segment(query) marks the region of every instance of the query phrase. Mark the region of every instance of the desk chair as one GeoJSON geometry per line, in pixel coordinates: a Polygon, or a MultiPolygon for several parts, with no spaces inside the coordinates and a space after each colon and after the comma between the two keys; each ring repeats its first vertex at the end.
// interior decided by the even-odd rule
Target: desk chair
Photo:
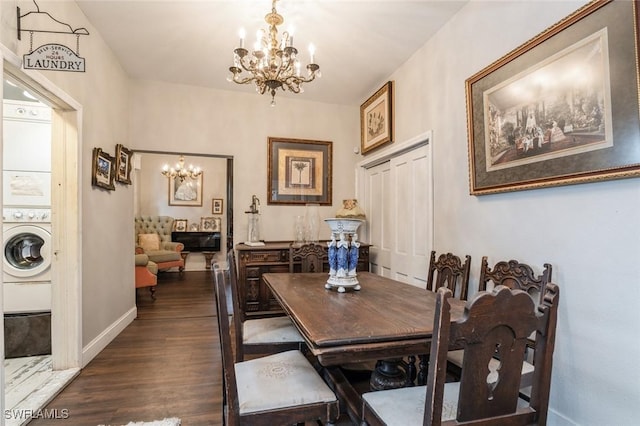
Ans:
{"type": "Polygon", "coordinates": [[[229,250],[227,257],[228,270],[227,271],[233,308],[233,316],[234,326],[239,332],[235,334],[236,362],[244,361],[244,354],[270,354],[295,349],[300,349],[304,343],[304,339],[287,316],[270,317],[268,318],[244,319],[244,307],[240,305],[239,293],[240,289],[238,281],[234,250],[229,250]]]}
{"type": "MultiPolygon", "coordinates": [[[[551,282],[552,266],[545,263],[543,273],[537,277],[534,273],[532,267],[516,260],[500,261],[495,264],[493,268],[489,268],[486,256],[483,256],[481,264],[481,269],[479,283],[479,291],[486,291],[489,283],[493,286],[502,285],[506,286],[511,289],[519,289],[528,293],[536,305],[540,304],[544,295],[544,289],[547,283],[551,282]]],[[[521,387],[526,388],[530,386],[533,377],[534,365],[526,359],[522,365],[522,380],[521,387]]],[[[448,359],[451,369],[458,373],[462,365],[464,355],[463,351],[452,351],[449,355],[448,359]]],[[[527,343],[529,348],[533,350],[535,346],[535,338],[531,337],[527,343]]]]}
{"type": "MultiPolygon", "coordinates": [[[[337,398],[301,352],[296,349],[242,362],[234,362],[230,335],[231,328],[227,303],[225,271],[219,267],[214,269],[216,301],[218,312],[218,324],[223,366],[224,398],[226,405],[223,409],[223,425],[241,425],[264,426],[292,424],[319,420],[331,425],[338,416],[339,410],[337,398]]],[[[233,330],[236,334],[241,332],[238,321],[234,321],[233,330]]]]}
{"type": "Polygon", "coordinates": [[[511,290],[504,286],[496,286],[492,292],[480,292],[467,302],[463,319],[451,323],[449,299],[452,295],[450,289],[438,288],[427,385],[374,392],[363,393],[363,425],[399,424],[404,426],[419,425],[459,425],[464,424],[503,425],[546,424],[559,296],[559,288],[551,283],[546,286],[542,304],[537,309],[529,296],[521,290],[511,290]],[[536,368],[533,376],[531,397],[529,401],[520,398],[520,369],[530,333],[535,333],[536,339],[535,360],[536,368]],[[466,351],[460,381],[446,383],[447,354],[450,349],[461,347],[466,351]],[[491,364],[495,357],[500,359],[497,369],[491,364]]]}

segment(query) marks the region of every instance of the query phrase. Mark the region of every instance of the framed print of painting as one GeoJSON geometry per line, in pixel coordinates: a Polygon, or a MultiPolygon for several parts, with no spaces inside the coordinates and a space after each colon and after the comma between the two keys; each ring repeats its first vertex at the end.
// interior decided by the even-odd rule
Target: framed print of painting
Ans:
{"type": "Polygon", "coordinates": [[[389,81],[384,85],[373,95],[361,105],[360,110],[361,132],[361,155],[380,147],[393,141],[393,127],[394,123],[393,112],[393,82],[389,81]]]}
{"type": "Polygon", "coordinates": [[[599,1],[588,4],[473,76],[466,80],[466,91],[470,176],[470,194],[477,195],[640,176],[640,128],[638,56],[636,32],[638,27],[636,2],[620,1],[599,1]]]}
{"type": "Polygon", "coordinates": [[[214,198],[213,200],[212,198],[212,214],[220,215],[223,214],[223,199],[218,198],[214,198]]]}
{"type": "Polygon", "coordinates": [[[268,137],[268,204],[287,204],[291,205],[313,203],[328,205],[332,205],[332,142],[268,137]]]}
{"type": "Polygon", "coordinates": [[[102,150],[101,148],[93,148],[92,175],[92,185],[109,190],[115,190],[114,180],[115,170],[115,158],[102,150]]]}
{"type": "Polygon", "coordinates": [[[131,184],[131,171],[132,167],[131,163],[132,159],[132,151],[128,149],[121,144],[116,144],[116,175],[115,177],[116,181],[126,184],[131,184]]]}
{"type": "Polygon", "coordinates": [[[202,196],[202,190],[203,174],[201,174],[196,178],[187,177],[183,178],[177,177],[173,178],[169,178],[169,205],[178,206],[202,206],[203,201],[202,196]]]}

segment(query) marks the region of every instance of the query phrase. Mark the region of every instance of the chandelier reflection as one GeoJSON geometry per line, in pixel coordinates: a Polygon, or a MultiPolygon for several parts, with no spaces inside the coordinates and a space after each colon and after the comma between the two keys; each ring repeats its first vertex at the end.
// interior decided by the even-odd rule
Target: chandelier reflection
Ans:
{"type": "Polygon", "coordinates": [[[178,178],[181,182],[188,178],[194,179],[201,175],[203,171],[198,167],[194,167],[192,164],[185,168],[185,163],[184,156],[180,155],[178,163],[174,167],[170,167],[167,163],[163,167],[161,173],[165,176],[172,179],[178,178]]]}
{"type": "Polygon", "coordinates": [[[282,32],[282,40],[278,40],[278,26],[284,23],[284,18],[276,12],[276,0],[272,0],[272,12],[265,16],[265,20],[269,27],[267,32],[261,29],[257,32],[257,40],[251,53],[244,46],[245,30],[240,30],[240,46],[234,50],[234,64],[228,69],[231,73],[227,80],[240,84],[246,84],[255,83],[257,92],[264,95],[267,91],[272,95],[271,106],[275,106],[275,95],[277,89],[288,90],[294,93],[303,93],[302,83],[312,82],[317,77],[321,77],[320,68],[314,61],[315,49],[313,45],[309,45],[310,62],[306,67],[306,75],[301,75],[301,65],[297,56],[299,51],[293,46],[293,36],[289,31],[282,32]],[[243,70],[249,73],[243,75],[243,70]]]}

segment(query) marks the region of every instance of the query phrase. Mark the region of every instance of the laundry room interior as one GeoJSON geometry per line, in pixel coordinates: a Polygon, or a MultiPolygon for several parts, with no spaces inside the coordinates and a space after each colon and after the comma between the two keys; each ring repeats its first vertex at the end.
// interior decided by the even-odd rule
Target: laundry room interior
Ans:
{"type": "Polygon", "coordinates": [[[3,236],[3,293],[5,364],[5,407],[9,408],[24,398],[45,380],[52,370],[51,296],[52,280],[51,268],[52,244],[51,214],[52,133],[51,128],[52,110],[29,91],[15,82],[5,79],[3,83],[3,142],[2,146],[3,236]]]}

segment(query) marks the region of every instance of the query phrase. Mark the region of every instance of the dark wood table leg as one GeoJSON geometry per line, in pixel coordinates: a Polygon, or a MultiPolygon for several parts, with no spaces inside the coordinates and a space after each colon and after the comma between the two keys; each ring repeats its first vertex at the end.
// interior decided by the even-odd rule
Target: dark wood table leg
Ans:
{"type": "Polygon", "coordinates": [[[407,383],[407,376],[404,370],[400,366],[403,361],[401,358],[395,358],[393,359],[379,360],[374,371],[371,373],[370,386],[372,390],[381,390],[405,387],[407,383]]]}

